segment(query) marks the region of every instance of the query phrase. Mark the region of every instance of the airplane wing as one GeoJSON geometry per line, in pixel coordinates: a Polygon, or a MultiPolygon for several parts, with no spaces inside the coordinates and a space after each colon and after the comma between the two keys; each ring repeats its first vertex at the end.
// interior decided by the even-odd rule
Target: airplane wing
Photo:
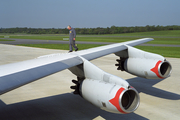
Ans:
{"type": "Polygon", "coordinates": [[[81,57],[85,58],[87,60],[92,60],[109,54],[118,52],[127,49],[126,45],[131,46],[139,45],[140,44],[153,40],[152,38],[143,38],[145,39],[140,39],[126,42],[108,45],[89,49],[65,54],[55,54],[44,56],[42,56],[38,58],[26,61],[15,63],[8,64],[0,66],[0,94],[2,94],[9,91],[39,79],[52,74],[71,67],[76,66],[83,63],[83,61],[81,57]]]}
{"type": "Polygon", "coordinates": [[[114,53],[127,49],[128,48],[124,45],[134,46],[147,42],[154,40],[155,39],[149,38],[143,38],[145,39],[140,39],[126,42],[113,44],[100,47],[88,49],[87,50],[83,50],[76,53],[79,53],[77,54],[88,60],[92,60],[98,58],[109,54],[114,53]]]}

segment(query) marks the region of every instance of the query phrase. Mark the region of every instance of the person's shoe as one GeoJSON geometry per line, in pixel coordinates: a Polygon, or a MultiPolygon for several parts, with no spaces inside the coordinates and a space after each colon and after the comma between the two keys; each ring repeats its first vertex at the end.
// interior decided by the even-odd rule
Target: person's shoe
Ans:
{"type": "Polygon", "coordinates": [[[77,49],[74,51],[78,51],[78,47],[77,49]]]}
{"type": "Polygon", "coordinates": [[[68,53],[72,52],[73,51],[69,51],[68,53]]]}

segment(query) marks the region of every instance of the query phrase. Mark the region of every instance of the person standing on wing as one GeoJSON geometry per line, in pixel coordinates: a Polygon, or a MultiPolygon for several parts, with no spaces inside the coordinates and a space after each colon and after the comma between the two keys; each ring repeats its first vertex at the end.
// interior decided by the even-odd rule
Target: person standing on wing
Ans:
{"type": "Polygon", "coordinates": [[[67,28],[69,31],[69,50],[70,48],[69,52],[72,52],[73,50],[72,45],[74,48],[76,52],[78,49],[76,45],[75,44],[76,33],[74,28],[73,28],[69,25],[68,24],[67,28]]]}

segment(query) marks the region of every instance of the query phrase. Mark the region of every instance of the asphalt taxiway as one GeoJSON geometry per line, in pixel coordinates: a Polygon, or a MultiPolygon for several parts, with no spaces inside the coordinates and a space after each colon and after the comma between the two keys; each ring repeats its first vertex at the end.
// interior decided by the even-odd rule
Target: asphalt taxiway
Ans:
{"type": "MultiPolygon", "coordinates": [[[[62,71],[26,85],[4,94],[0,96],[0,120],[25,120],[64,120],[73,120],[82,119],[89,120],[93,119],[97,120],[101,120],[105,119],[110,120],[149,120],[147,119],[156,120],[180,120],[180,79],[179,75],[180,71],[180,59],[176,58],[166,58],[171,64],[173,69],[171,77],[167,78],[163,80],[149,80],[131,75],[125,72],[117,71],[115,65],[117,57],[113,54],[110,55],[106,56],[92,61],[92,63],[105,71],[120,77],[127,80],[134,88],[136,88],[140,95],[140,105],[138,109],[133,113],[123,115],[121,114],[115,114],[104,111],[92,105],[88,102],[79,96],[71,93],[73,92],[69,87],[74,84],[70,81],[77,77],[67,70],[62,71]]],[[[64,50],[53,50],[37,48],[25,47],[10,45],[6,45],[0,44],[0,65],[21,61],[35,58],[40,56],[55,53],[68,53],[64,50]]]]}

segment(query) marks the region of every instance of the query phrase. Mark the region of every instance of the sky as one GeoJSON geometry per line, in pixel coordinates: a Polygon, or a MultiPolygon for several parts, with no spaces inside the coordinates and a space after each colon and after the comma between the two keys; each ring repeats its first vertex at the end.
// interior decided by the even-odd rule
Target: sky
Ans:
{"type": "Polygon", "coordinates": [[[118,27],[124,26],[128,27],[133,26],[160,25],[164,26],[171,25],[180,25],[180,0],[0,0],[0,28],[28,27],[29,28],[66,28],[68,24],[75,28],[91,28],[102,27],[104,28],[113,26],[120,26],[118,27]]]}

